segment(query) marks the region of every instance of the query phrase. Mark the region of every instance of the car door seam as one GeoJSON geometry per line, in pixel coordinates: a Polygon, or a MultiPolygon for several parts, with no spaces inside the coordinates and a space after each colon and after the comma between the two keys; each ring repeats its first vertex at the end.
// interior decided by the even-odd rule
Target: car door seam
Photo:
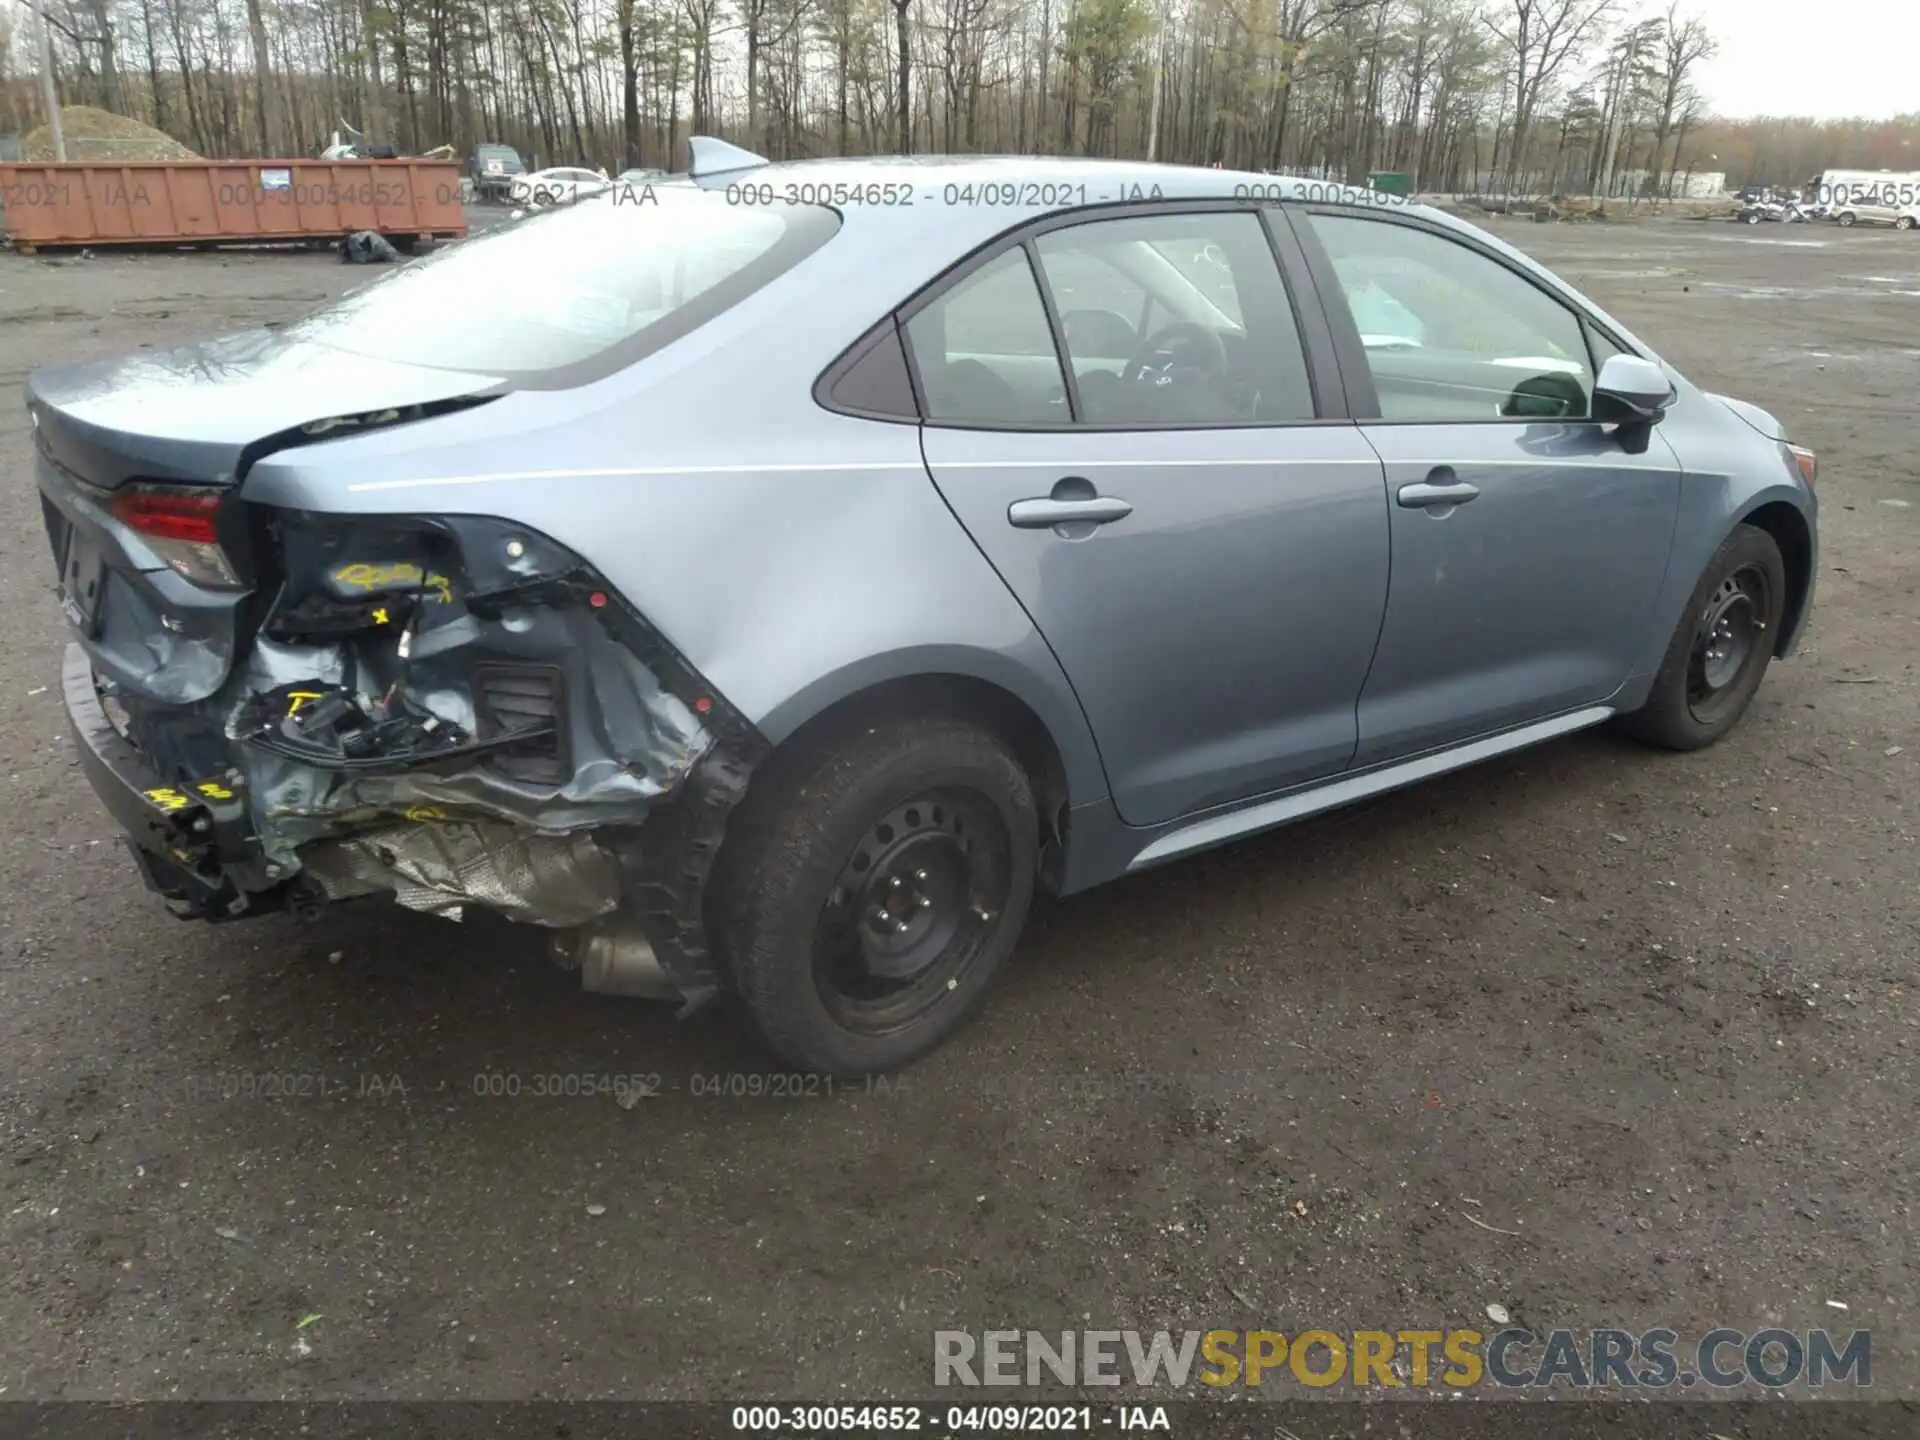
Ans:
{"type": "MultiPolygon", "coordinates": [[[[1678,538],[1685,506],[1685,490],[1690,476],[1690,472],[1669,439],[1655,427],[1652,437],[1659,441],[1672,461],[1676,478],[1673,510],[1667,546],[1667,554],[1659,582],[1650,596],[1641,618],[1643,626],[1667,590],[1678,554],[1678,538]]],[[[1630,675],[1626,683],[1630,683],[1635,676],[1630,675]]]]}
{"type": "Polygon", "coordinates": [[[1385,527],[1387,547],[1385,592],[1380,610],[1374,645],[1364,674],[1354,697],[1354,747],[1342,772],[1350,771],[1356,762],[1361,742],[1360,709],[1379,658],[1393,598],[1394,557],[1393,488],[1386,459],[1367,433],[1366,424],[1356,421],[1354,427],[1359,436],[1379,462],[1382,523],[1385,527]]]}
{"type": "Polygon", "coordinates": [[[1084,723],[1106,787],[1106,796],[1073,798],[1074,805],[1111,798],[1114,792],[1113,782],[1091,717],[1068,668],[1049,637],[1022,597],[957,511],[937,479],[932,462],[926,451],[926,432],[929,427],[924,423],[916,427],[924,476],[961,533],[1000,582],[1014,603],[1019,608],[1054,661],[1084,723]]]}

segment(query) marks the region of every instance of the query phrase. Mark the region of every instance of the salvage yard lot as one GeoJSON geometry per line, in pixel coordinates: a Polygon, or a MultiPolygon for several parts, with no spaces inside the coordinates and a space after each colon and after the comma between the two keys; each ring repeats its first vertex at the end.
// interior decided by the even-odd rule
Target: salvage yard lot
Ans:
{"type": "Polygon", "coordinates": [[[28,365],[164,345],[294,315],[368,275],[320,253],[0,259],[0,637],[6,923],[0,965],[0,1377],[5,1397],[482,1396],[868,1399],[931,1394],[932,1332],[945,1328],[1444,1328],[1479,1323],[1494,1302],[1533,1327],[1872,1329],[1876,1393],[1920,1396],[1913,1197],[1920,1020],[1920,489],[1913,460],[1920,379],[1920,243],[1905,234],[1675,222],[1557,227],[1500,221],[1501,232],[1559,270],[1702,383],[1773,409],[1820,456],[1823,544],[1815,616],[1804,654],[1773,671],[1742,728],[1715,751],[1671,757],[1591,733],[1038,910],[1008,982],[971,1030],[904,1076],[871,1086],[782,1086],[739,1022],[584,994],[543,958],[539,932],[369,908],[217,928],[175,923],[145,891],[71,757],[58,697],[61,631],[17,394],[28,365]]]}

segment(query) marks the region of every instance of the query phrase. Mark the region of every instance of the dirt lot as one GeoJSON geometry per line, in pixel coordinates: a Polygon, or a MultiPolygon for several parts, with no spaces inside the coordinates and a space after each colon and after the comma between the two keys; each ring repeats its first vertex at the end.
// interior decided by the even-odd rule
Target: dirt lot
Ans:
{"type": "MultiPolygon", "coordinates": [[[[1499,223],[1701,380],[1777,411],[1821,454],[1824,539],[1816,619],[1803,657],[1774,670],[1744,728],[1713,752],[1672,758],[1594,733],[1040,910],[1012,977],[979,1025],[892,1088],[780,1099],[695,1096],[700,1080],[768,1068],[737,1022],[580,994],[525,930],[380,912],[212,929],[175,923],[144,890],[70,756],[57,690],[61,632],[17,401],[0,408],[0,767],[11,817],[0,837],[8,910],[0,956],[0,1255],[0,1395],[22,1397],[868,1397],[929,1394],[935,1328],[1392,1327],[1481,1323],[1491,1301],[1536,1326],[1871,1327],[1878,1393],[1920,1395],[1913,1177],[1920,996],[1915,800],[1920,798],[1920,488],[1913,465],[1920,358],[1920,241],[1898,234],[1658,222],[1614,227],[1499,223]],[[660,1075],[657,1098],[535,1097],[540,1076],[660,1075]],[[224,1077],[278,1077],[294,1096],[208,1096],[224,1077]]],[[[365,275],[323,254],[0,260],[0,375],[10,396],[30,364],[166,344],[295,313],[365,275]]]]}

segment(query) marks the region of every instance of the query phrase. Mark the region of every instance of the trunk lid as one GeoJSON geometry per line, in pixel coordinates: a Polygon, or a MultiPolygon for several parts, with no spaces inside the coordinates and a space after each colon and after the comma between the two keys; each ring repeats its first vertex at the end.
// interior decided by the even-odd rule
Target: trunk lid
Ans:
{"type": "Polygon", "coordinates": [[[116,510],[124,499],[152,489],[210,492],[233,488],[260,454],[325,436],[319,423],[353,416],[385,423],[406,418],[411,407],[435,406],[494,391],[500,377],[373,359],[264,330],[150,355],[38,370],[27,381],[27,402],[35,440],[35,474],[67,619],[101,679],[133,695],[170,704],[193,704],[219,690],[243,641],[255,575],[248,522],[234,501],[223,504],[218,522],[220,547],[234,563],[238,583],[220,589],[188,578],[116,510]]]}
{"type": "Polygon", "coordinates": [[[27,402],[42,453],[87,483],[110,489],[135,479],[214,485],[232,484],[259,443],[323,420],[456,399],[488,391],[501,383],[497,376],[371,358],[263,329],[180,349],[39,370],[27,379],[27,402]]]}

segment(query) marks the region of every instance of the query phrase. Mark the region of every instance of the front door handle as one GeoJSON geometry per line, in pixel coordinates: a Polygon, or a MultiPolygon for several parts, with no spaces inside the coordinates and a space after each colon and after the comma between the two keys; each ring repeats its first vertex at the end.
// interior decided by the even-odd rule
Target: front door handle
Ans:
{"type": "Polygon", "coordinates": [[[1406,508],[1430,508],[1465,504],[1480,495],[1479,488],[1469,483],[1448,479],[1410,483],[1400,486],[1396,493],[1397,504],[1406,508]]]}
{"type": "Polygon", "coordinates": [[[1017,529],[1046,529],[1061,525],[1080,524],[1102,525],[1123,519],[1133,513],[1131,504],[1117,497],[1096,495],[1086,498],[1069,499],[1048,497],[1022,499],[1011,503],[1008,510],[1008,522],[1017,529]]]}

